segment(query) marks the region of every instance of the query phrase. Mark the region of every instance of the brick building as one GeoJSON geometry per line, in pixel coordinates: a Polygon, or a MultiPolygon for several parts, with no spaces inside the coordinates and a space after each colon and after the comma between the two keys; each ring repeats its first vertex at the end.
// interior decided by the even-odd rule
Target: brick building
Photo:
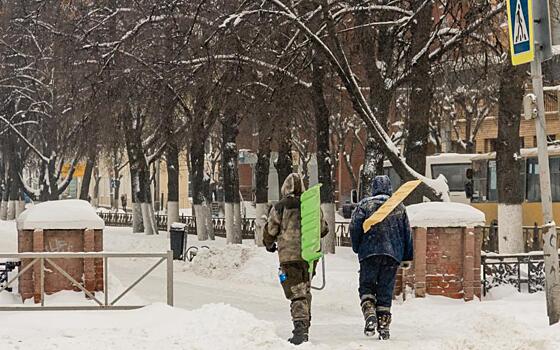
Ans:
{"type": "MultiPolygon", "coordinates": [[[[475,153],[486,153],[496,151],[496,143],[498,132],[498,125],[497,110],[493,110],[491,114],[484,119],[480,128],[474,139],[475,153]]],[[[545,98],[546,116],[549,142],[560,140],[560,116],[559,112],[560,96],[560,90],[547,92],[545,98]]],[[[536,136],[535,121],[522,119],[520,129],[520,140],[521,148],[532,148],[536,147],[536,136]]],[[[465,136],[465,119],[458,121],[458,127],[463,139],[465,136]]],[[[457,140],[456,135],[453,135],[453,140],[457,140]]]]}

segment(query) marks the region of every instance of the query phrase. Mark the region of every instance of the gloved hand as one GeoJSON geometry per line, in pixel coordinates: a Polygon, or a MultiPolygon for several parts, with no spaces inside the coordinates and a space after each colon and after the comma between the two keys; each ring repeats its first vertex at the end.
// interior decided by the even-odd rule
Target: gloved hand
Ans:
{"type": "Polygon", "coordinates": [[[411,268],[411,263],[412,265],[411,261],[404,261],[400,263],[400,268],[404,270],[407,270],[411,268]]]}
{"type": "Polygon", "coordinates": [[[266,248],[267,252],[273,253],[277,251],[277,245],[278,244],[274,243],[270,246],[267,246],[266,248]]]}

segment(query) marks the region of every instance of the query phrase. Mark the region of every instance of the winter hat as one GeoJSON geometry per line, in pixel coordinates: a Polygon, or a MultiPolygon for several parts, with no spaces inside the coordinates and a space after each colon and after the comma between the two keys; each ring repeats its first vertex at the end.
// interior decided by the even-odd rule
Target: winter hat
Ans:
{"type": "Polygon", "coordinates": [[[303,183],[302,178],[298,173],[292,173],[287,177],[282,186],[281,192],[284,197],[295,196],[301,195],[305,191],[305,187],[303,183]]]}
{"type": "Polygon", "coordinates": [[[372,186],[373,190],[372,196],[382,195],[386,195],[391,196],[393,193],[391,182],[389,177],[385,175],[381,175],[383,176],[376,176],[373,181],[373,182],[372,186]]]}

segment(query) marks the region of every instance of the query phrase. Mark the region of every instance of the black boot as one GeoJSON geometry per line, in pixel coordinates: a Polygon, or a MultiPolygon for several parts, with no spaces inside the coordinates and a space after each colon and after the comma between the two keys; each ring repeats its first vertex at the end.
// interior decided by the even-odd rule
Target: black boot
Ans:
{"type": "Polygon", "coordinates": [[[298,345],[308,341],[308,334],[309,326],[307,322],[303,321],[294,321],[293,323],[294,325],[293,336],[288,340],[291,344],[298,345]]]}
{"type": "Polygon", "coordinates": [[[378,325],[377,329],[379,334],[379,339],[382,340],[388,340],[390,337],[390,329],[391,319],[392,321],[391,313],[387,312],[381,312],[377,314],[378,325]]]}
{"type": "Polygon", "coordinates": [[[365,322],[364,333],[367,337],[371,337],[375,335],[375,331],[377,326],[377,321],[375,307],[373,300],[364,300],[361,305],[364,318],[365,322]]]}
{"type": "Polygon", "coordinates": [[[370,337],[374,336],[377,325],[377,319],[375,315],[370,315],[370,316],[366,318],[365,323],[364,332],[365,336],[370,337]]]}

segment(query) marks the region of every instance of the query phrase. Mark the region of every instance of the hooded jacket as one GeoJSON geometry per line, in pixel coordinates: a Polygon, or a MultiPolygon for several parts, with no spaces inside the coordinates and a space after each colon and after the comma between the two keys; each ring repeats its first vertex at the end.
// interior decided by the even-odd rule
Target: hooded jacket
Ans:
{"type": "Polygon", "coordinates": [[[390,256],[398,262],[413,260],[413,245],[411,229],[404,205],[401,204],[381,222],[369,229],[369,231],[364,233],[363,226],[364,221],[376,212],[392,195],[392,188],[390,180],[388,176],[377,176],[373,181],[373,192],[372,196],[361,201],[353,212],[349,230],[350,230],[353,251],[357,253],[360,261],[376,255],[385,255],[390,256]]]}
{"type": "MultiPolygon", "coordinates": [[[[292,173],[286,179],[281,187],[282,199],[273,206],[269,214],[267,226],[263,233],[263,242],[266,247],[270,247],[277,241],[280,263],[304,261],[301,255],[301,221],[300,198],[305,189],[301,176],[296,173],[292,173]]],[[[324,237],[328,232],[328,226],[322,218],[321,225],[321,236],[324,237]]]]}

